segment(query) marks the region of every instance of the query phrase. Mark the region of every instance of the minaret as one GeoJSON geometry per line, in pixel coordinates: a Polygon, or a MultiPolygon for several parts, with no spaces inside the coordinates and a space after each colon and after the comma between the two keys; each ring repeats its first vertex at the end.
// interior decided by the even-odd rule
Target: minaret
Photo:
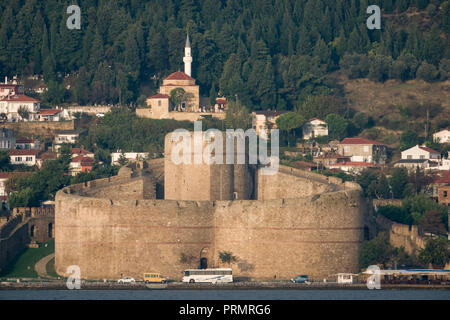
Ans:
{"type": "Polygon", "coordinates": [[[189,34],[187,34],[185,49],[185,55],[183,59],[185,67],[184,68],[184,72],[189,76],[191,76],[191,64],[193,60],[192,56],[191,55],[191,49],[189,37],[189,34]]]}

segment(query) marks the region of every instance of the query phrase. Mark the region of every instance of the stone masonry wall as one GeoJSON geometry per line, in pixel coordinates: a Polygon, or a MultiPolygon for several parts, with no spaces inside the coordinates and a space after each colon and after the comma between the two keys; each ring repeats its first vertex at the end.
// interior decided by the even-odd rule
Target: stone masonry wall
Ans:
{"type": "MultiPolygon", "coordinates": [[[[80,185],[72,186],[59,191],[56,196],[56,221],[55,263],[57,272],[63,275],[69,265],[80,265],[82,279],[117,279],[125,274],[141,280],[144,272],[160,272],[171,279],[180,280],[185,269],[198,267],[200,258],[207,258],[208,267],[221,267],[218,256],[221,251],[229,251],[239,259],[232,265],[234,277],[246,277],[257,280],[272,279],[288,279],[298,274],[307,274],[316,279],[323,279],[339,272],[359,272],[358,255],[363,239],[365,204],[359,188],[352,184],[333,187],[336,191],[318,195],[313,193],[327,191],[330,185],[321,186],[318,182],[298,177],[290,178],[283,173],[278,177],[272,177],[279,189],[288,190],[277,199],[242,200],[228,201],[205,201],[141,200],[124,197],[120,200],[82,195],[88,186],[80,185]]],[[[111,181],[103,179],[102,184],[107,184],[111,181]]],[[[96,186],[100,187],[100,183],[96,180],[96,186]]]]}

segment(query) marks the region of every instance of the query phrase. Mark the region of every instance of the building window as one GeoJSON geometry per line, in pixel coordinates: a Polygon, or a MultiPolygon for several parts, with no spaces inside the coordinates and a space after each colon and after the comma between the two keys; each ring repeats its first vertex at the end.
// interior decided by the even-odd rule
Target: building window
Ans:
{"type": "Polygon", "coordinates": [[[412,159],[412,155],[407,155],[407,159],[412,159]]]}
{"type": "Polygon", "coordinates": [[[420,159],[425,159],[425,156],[424,155],[420,155],[420,159]]]}
{"type": "Polygon", "coordinates": [[[34,159],[31,157],[26,157],[26,161],[29,162],[30,162],[34,159]]]}
{"type": "Polygon", "coordinates": [[[158,106],[161,106],[161,100],[158,100],[158,106]]]}
{"type": "Polygon", "coordinates": [[[447,197],[447,191],[444,191],[443,194],[444,197],[447,197]]]}
{"type": "Polygon", "coordinates": [[[369,146],[364,146],[364,152],[369,152],[369,146]]]}
{"type": "Polygon", "coordinates": [[[15,157],[15,161],[17,162],[21,162],[22,161],[22,157],[15,157]]]}

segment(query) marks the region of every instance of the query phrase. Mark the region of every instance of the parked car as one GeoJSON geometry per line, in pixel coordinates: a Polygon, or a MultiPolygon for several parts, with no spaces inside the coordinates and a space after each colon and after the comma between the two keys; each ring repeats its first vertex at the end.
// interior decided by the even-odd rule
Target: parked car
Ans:
{"type": "Polygon", "coordinates": [[[134,278],[126,276],[126,277],[123,278],[118,280],[118,283],[121,284],[130,283],[134,283],[136,282],[134,278]]]}
{"type": "Polygon", "coordinates": [[[97,113],[96,116],[100,118],[105,116],[105,113],[97,113]]]}
{"type": "Polygon", "coordinates": [[[292,281],[290,282],[297,283],[304,283],[309,284],[310,282],[308,280],[308,275],[298,275],[290,280],[292,281]]]}

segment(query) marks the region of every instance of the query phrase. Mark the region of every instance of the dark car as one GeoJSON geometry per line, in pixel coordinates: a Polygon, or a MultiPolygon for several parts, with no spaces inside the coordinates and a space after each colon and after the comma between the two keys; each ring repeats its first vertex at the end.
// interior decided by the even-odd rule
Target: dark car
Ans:
{"type": "Polygon", "coordinates": [[[290,280],[294,283],[308,283],[308,275],[299,275],[295,277],[290,280]]]}

